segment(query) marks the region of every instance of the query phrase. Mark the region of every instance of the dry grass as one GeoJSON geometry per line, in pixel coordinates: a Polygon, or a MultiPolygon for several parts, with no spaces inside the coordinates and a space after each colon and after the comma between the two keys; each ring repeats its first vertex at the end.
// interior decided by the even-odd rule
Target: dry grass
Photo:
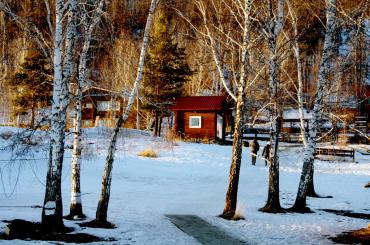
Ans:
{"type": "Polygon", "coordinates": [[[359,230],[345,232],[340,234],[335,237],[329,238],[333,241],[337,243],[350,244],[370,244],[370,226],[369,224],[368,228],[359,229],[359,230]]]}
{"type": "Polygon", "coordinates": [[[157,152],[152,149],[153,148],[147,148],[149,149],[145,149],[139,152],[138,155],[139,156],[153,158],[157,158],[158,156],[157,152]]]}
{"type": "Polygon", "coordinates": [[[181,137],[177,134],[175,134],[177,133],[173,131],[175,130],[169,130],[166,134],[164,138],[165,138],[166,142],[170,143],[170,144],[175,146],[177,145],[177,141],[180,141],[181,139],[181,137]]]}

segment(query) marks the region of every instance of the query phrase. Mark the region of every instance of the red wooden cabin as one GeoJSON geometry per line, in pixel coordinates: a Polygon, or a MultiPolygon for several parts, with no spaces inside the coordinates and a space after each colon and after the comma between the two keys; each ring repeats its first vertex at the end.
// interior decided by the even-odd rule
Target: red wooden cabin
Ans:
{"type": "Polygon", "coordinates": [[[171,109],[174,113],[174,130],[184,138],[205,139],[203,138],[224,140],[225,134],[231,131],[231,124],[232,118],[231,111],[232,105],[225,96],[193,96],[191,97],[182,97],[176,98],[174,103],[171,107],[171,109]]]}

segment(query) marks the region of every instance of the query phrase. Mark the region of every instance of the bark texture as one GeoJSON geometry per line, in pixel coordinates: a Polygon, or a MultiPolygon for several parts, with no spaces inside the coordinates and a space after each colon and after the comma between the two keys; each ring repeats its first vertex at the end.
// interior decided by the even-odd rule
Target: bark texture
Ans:
{"type": "Polygon", "coordinates": [[[235,125],[233,139],[232,154],[232,158],[230,167],[228,188],[226,195],[225,206],[223,212],[220,216],[226,219],[234,219],[237,205],[237,197],[239,180],[240,172],[240,168],[242,157],[242,143],[244,119],[245,97],[246,84],[247,76],[247,71],[249,63],[249,58],[248,45],[250,37],[249,34],[250,17],[251,5],[251,1],[245,1],[244,6],[244,12],[245,10],[242,50],[242,64],[240,72],[241,76],[238,85],[238,93],[236,103],[236,112],[235,125]]]}
{"type": "Polygon", "coordinates": [[[237,203],[237,197],[239,180],[240,172],[240,168],[242,157],[242,140],[243,118],[244,100],[244,96],[242,92],[238,94],[236,111],[235,126],[233,137],[232,158],[230,167],[228,187],[226,195],[225,206],[223,212],[221,216],[226,219],[232,219],[235,215],[237,203]]]}
{"type": "Polygon", "coordinates": [[[271,148],[269,160],[269,179],[268,196],[267,201],[264,207],[259,210],[263,212],[270,212],[274,213],[283,211],[280,204],[279,195],[279,159],[278,154],[279,136],[282,118],[279,109],[281,106],[278,101],[278,86],[279,82],[278,75],[279,69],[278,60],[278,37],[283,27],[284,7],[285,0],[278,0],[278,11],[277,16],[274,16],[272,0],[270,0],[269,3],[271,21],[268,29],[266,30],[269,50],[269,85],[271,101],[270,112],[270,120],[271,124],[270,133],[270,142],[271,148]]]}
{"type": "Polygon", "coordinates": [[[290,0],[287,1],[288,5],[289,15],[290,15],[292,22],[293,31],[294,35],[292,39],[292,46],[293,52],[297,65],[297,80],[298,84],[297,95],[299,115],[300,123],[301,135],[304,146],[307,147],[307,134],[305,126],[304,113],[304,107],[303,102],[304,104],[303,91],[303,68],[302,64],[301,57],[300,58],[301,53],[298,40],[299,36],[299,34],[297,22],[298,21],[296,13],[294,10],[290,0]]]}
{"type": "Polygon", "coordinates": [[[334,40],[333,40],[336,23],[336,0],[327,0],[326,21],[326,31],[324,43],[318,76],[318,79],[316,91],[316,95],[313,112],[312,120],[309,126],[309,129],[307,141],[307,147],[305,148],[302,171],[299,185],[296,199],[291,211],[304,212],[309,211],[306,205],[306,199],[309,187],[311,184],[311,193],[313,190],[314,156],[314,152],[316,145],[317,130],[321,118],[323,106],[323,96],[325,83],[327,82],[330,68],[330,61],[332,56],[334,40]]]}
{"type": "MultiPolygon", "coordinates": [[[[62,47],[63,37],[63,26],[64,4],[63,0],[57,0],[55,3],[55,12],[56,16],[55,21],[54,44],[54,56],[53,61],[54,69],[53,92],[52,111],[50,137],[51,144],[50,149],[49,169],[48,170],[44,203],[42,211],[42,226],[45,232],[61,232],[64,230],[63,217],[61,187],[62,164],[63,164],[64,147],[66,119],[66,110],[69,101],[68,96],[68,79],[71,71],[67,67],[72,67],[72,63],[65,63],[65,74],[63,74],[62,66],[63,62],[63,51],[62,47]]],[[[64,58],[65,58],[67,62],[71,62],[72,58],[67,55],[71,55],[68,51],[70,47],[69,46],[74,44],[73,36],[67,33],[66,42],[66,47],[67,51],[64,58]]]]}
{"type": "MultiPolygon", "coordinates": [[[[105,4],[105,0],[101,0],[98,4],[93,16],[91,22],[87,24],[88,27],[86,31],[83,36],[84,40],[82,50],[80,55],[78,71],[77,88],[75,99],[75,105],[74,132],[74,136],[72,156],[72,186],[71,195],[70,212],[68,217],[72,219],[77,218],[83,218],[86,216],[83,214],[82,205],[80,181],[81,157],[82,147],[81,142],[81,138],[82,132],[81,128],[82,118],[82,91],[83,87],[86,83],[86,80],[88,68],[87,69],[88,54],[92,40],[93,32],[96,26],[100,21],[103,10],[105,4]]],[[[84,19],[87,20],[86,16],[84,19]]]]}

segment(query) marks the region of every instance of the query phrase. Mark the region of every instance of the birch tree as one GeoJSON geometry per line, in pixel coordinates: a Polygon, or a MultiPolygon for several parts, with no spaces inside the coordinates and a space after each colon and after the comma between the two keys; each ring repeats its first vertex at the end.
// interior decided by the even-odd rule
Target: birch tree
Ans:
{"type": "Polygon", "coordinates": [[[82,18],[84,21],[81,29],[85,30],[82,36],[83,40],[82,50],[79,57],[77,88],[75,98],[75,103],[74,112],[75,116],[74,121],[73,142],[72,159],[72,176],[70,209],[70,213],[67,217],[71,219],[79,219],[85,217],[82,210],[82,206],[80,182],[81,157],[82,147],[81,143],[82,139],[81,136],[82,132],[81,128],[82,110],[82,91],[84,86],[86,86],[86,81],[88,70],[87,64],[89,51],[93,37],[93,32],[95,28],[100,21],[103,13],[103,9],[106,4],[106,1],[102,0],[97,2],[95,8],[91,17],[88,16],[88,12],[86,9],[82,18]]]}
{"type": "Polygon", "coordinates": [[[75,17],[75,9],[77,5],[76,0],[71,0],[67,6],[63,0],[55,0],[55,16],[54,47],[53,64],[54,72],[52,107],[50,138],[50,156],[46,184],[45,197],[42,212],[42,225],[44,230],[54,232],[63,231],[64,226],[62,214],[63,214],[62,206],[61,183],[62,168],[64,151],[65,130],[66,122],[66,111],[69,101],[68,83],[70,79],[73,69],[73,52],[75,32],[75,28],[71,20],[75,17]],[[68,11],[68,24],[66,32],[66,50],[63,52],[63,17],[66,10],[68,11]]]}
{"type": "Polygon", "coordinates": [[[100,197],[96,213],[96,218],[91,223],[92,225],[100,227],[108,227],[113,226],[107,220],[107,215],[110,196],[110,192],[112,177],[112,172],[118,134],[121,128],[127,120],[130,112],[134,103],[135,97],[141,82],[142,78],[145,58],[148,45],[149,38],[149,34],[153,17],[158,1],[159,0],[152,0],[151,3],[144,32],[143,41],[141,49],[139,61],[136,78],[126,107],[123,115],[119,116],[114,129],[108,148],[108,153],[106,158],[104,170],[102,180],[100,197]]]}
{"type": "Polygon", "coordinates": [[[314,152],[316,145],[317,130],[319,127],[323,109],[323,103],[324,87],[328,79],[330,68],[330,61],[332,56],[334,43],[334,34],[336,26],[336,0],[326,0],[326,31],[318,75],[318,79],[316,89],[314,107],[312,113],[312,119],[309,126],[307,141],[307,146],[304,151],[304,155],[302,171],[296,199],[291,211],[306,212],[310,210],[306,205],[307,189],[308,191],[309,184],[313,175],[314,167],[314,152]]]}
{"type": "MultiPolygon", "coordinates": [[[[241,63],[239,84],[238,82],[237,86],[236,109],[235,125],[233,137],[232,156],[230,167],[228,188],[226,193],[225,206],[221,217],[228,219],[234,219],[237,205],[237,196],[239,180],[241,160],[242,160],[242,142],[244,121],[245,99],[245,90],[246,90],[249,61],[248,45],[250,40],[250,21],[252,2],[251,0],[246,0],[244,3],[240,2],[244,16],[244,21],[241,27],[243,36],[242,38],[241,55],[241,63]]],[[[224,86],[226,85],[226,81],[224,81],[225,75],[224,73],[221,74],[222,70],[219,63],[217,66],[218,61],[216,64],[222,78],[224,86]]],[[[212,51],[215,63],[217,60],[217,54],[213,47],[212,51]]],[[[210,34],[208,29],[206,33],[210,34]]]]}
{"type": "Polygon", "coordinates": [[[45,57],[49,58],[53,66],[54,73],[53,76],[53,87],[52,106],[50,128],[50,145],[48,167],[44,203],[42,211],[42,227],[45,232],[62,232],[64,227],[62,215],[61,179],[64,148],[64,131],[66,123],[66,109],[69,102],[68,89],[68,85],[73,69],[73,53],[75,30],[71,21],[74,17],[74,13],[76,5],[76,0],[71,0],[66,3],[62,0],[58,0],[54,2],[55,12],[55,27],[52,26],[51,15],[51,10],[49,1],[45,0],[48,27],[53,40],[52,45],[49,39],[45,37],[44,33],[33,23],[20,17],[14,13],[4,1],[0,1],[0,10],[6,13],[20,28],[26,32],[28,37],[35,41],[39,49],[45,57]],[[68,16],[67,26],[63,24],[63,18],[66,12],[68,16]],[[65,37],[63,40],[63,32],[65,32],[65,37]],[[65,45],[62,44],[65,40],[65,45]]]}
{"type": "Polygon", "coordinates": [[[257,38],[253,39],[251,34],[252,30],[251,17],[253,15],[252,0],[237,0],[217,2],[212,0],[208,2],[204,1],[197,1],[196,4],[203,22],[203,30],[197,27],[179,11],[178,12],[181,16],[187,20],[193,29],[205,39],[211,54],[223,87],[231,98],[235,101],[236,106],[235,111],[235,120],[232,149],[232,157],[230,166],[228,186],[226,194],[224,210],[220,217],[227,219],[239,219],[235,214],[237,205],[237,197],[241,163],[242,157],[242,141],[246,110],[246,92],[250,86],[254,83],[264,69],[263,67],[253,73],[251,66],[251,55],[250,50],[254,48],[257,38]],[[221,46],[222,47],[238,54],[235,63],[239,63],[239,69],[233,71],[233,82],[236,93],[232,89],[228,80],[230,70],[226,69],[219,52],[221,46]],[[230,25],[221,21],[220,16],[217,11],[224,11],[227,16],[231,16],[230,25]],[[211,21],[215,18],[215,24],[211,21]]]}
{"type": "Polygon", "coordinates": [[[297,23],[298,19],[295,11],[290,0],[287,1],[288,8],[288,12],[290,17],[293,30],[293,37],[291,38],[292,44],[292,50],[296,61],[297,69],[297,98],[299,115],[300,123],[300,128],[302,140],[305,148],[307,146],[307,137],[305,125],[304,111],[303,84],[303,68],[301,58],[301,51],[299,45],[298,39],[300,34],[298,30],[298,25],[297,23]]]}
{"type": "Polygon", "coordinates": [[[45,230],[49,229],[52,231],[60,231],[64,227],[62,215],[63,214],[62,207],[62,201],[60,183],[57,182],[61,180],[61,172],[62,168],[61,164],[64,151],[61,148],[64,143],[64,133],[63,122],[59,120],[62,116],[60,112],[65,95],[65,91],[63,90],[62,63],[62,39],[63,25],[62,20],[64,13],[63,9],[64,7],[64,2],[60,0],[55,1],[55,16],[54,47],[53,66],[54,70],[53,87],[52,110],[50,141],[49,163],[46,184],[44,203],[42,211],[42,224],[45,230]]]}
{"type": "Polygon", "coordinates": [[[278,151],[279,135],[282,121],[281,112],[281,106],[278,102],[278,88],[279,80],[278,76],[279,72],[278,55],[278,37],[283,28],[284,20],[284,8],[285,0],[278,0],[277,5],[277,14],[275,14],[273,1],[269,0],[268,5],[269,19],[263,29],[266,38],[268,43],[268,62],[269,84],[270,97],[271,101],[270,112],[270,121],[271,125],[270,130],[270,143],[271,147],[270,156],[268,160],[269,166],[269,183],[267,203],[260,211],[267,212],[280,212],[284,210],[280,207],[279,193],[279,162],[278,151]]]}

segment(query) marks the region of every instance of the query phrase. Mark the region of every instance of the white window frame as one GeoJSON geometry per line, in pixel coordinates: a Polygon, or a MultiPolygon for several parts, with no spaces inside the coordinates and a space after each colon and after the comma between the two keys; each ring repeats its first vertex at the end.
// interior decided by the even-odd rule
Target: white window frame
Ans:
{"type": "Polygon", "coordinates": [[[201,116],[189,116],[189,128],[200,128],[202,127],[201,116]],[[192,125],[192,119],[198,119],[199,121],[199,125],[192,125]]]}

